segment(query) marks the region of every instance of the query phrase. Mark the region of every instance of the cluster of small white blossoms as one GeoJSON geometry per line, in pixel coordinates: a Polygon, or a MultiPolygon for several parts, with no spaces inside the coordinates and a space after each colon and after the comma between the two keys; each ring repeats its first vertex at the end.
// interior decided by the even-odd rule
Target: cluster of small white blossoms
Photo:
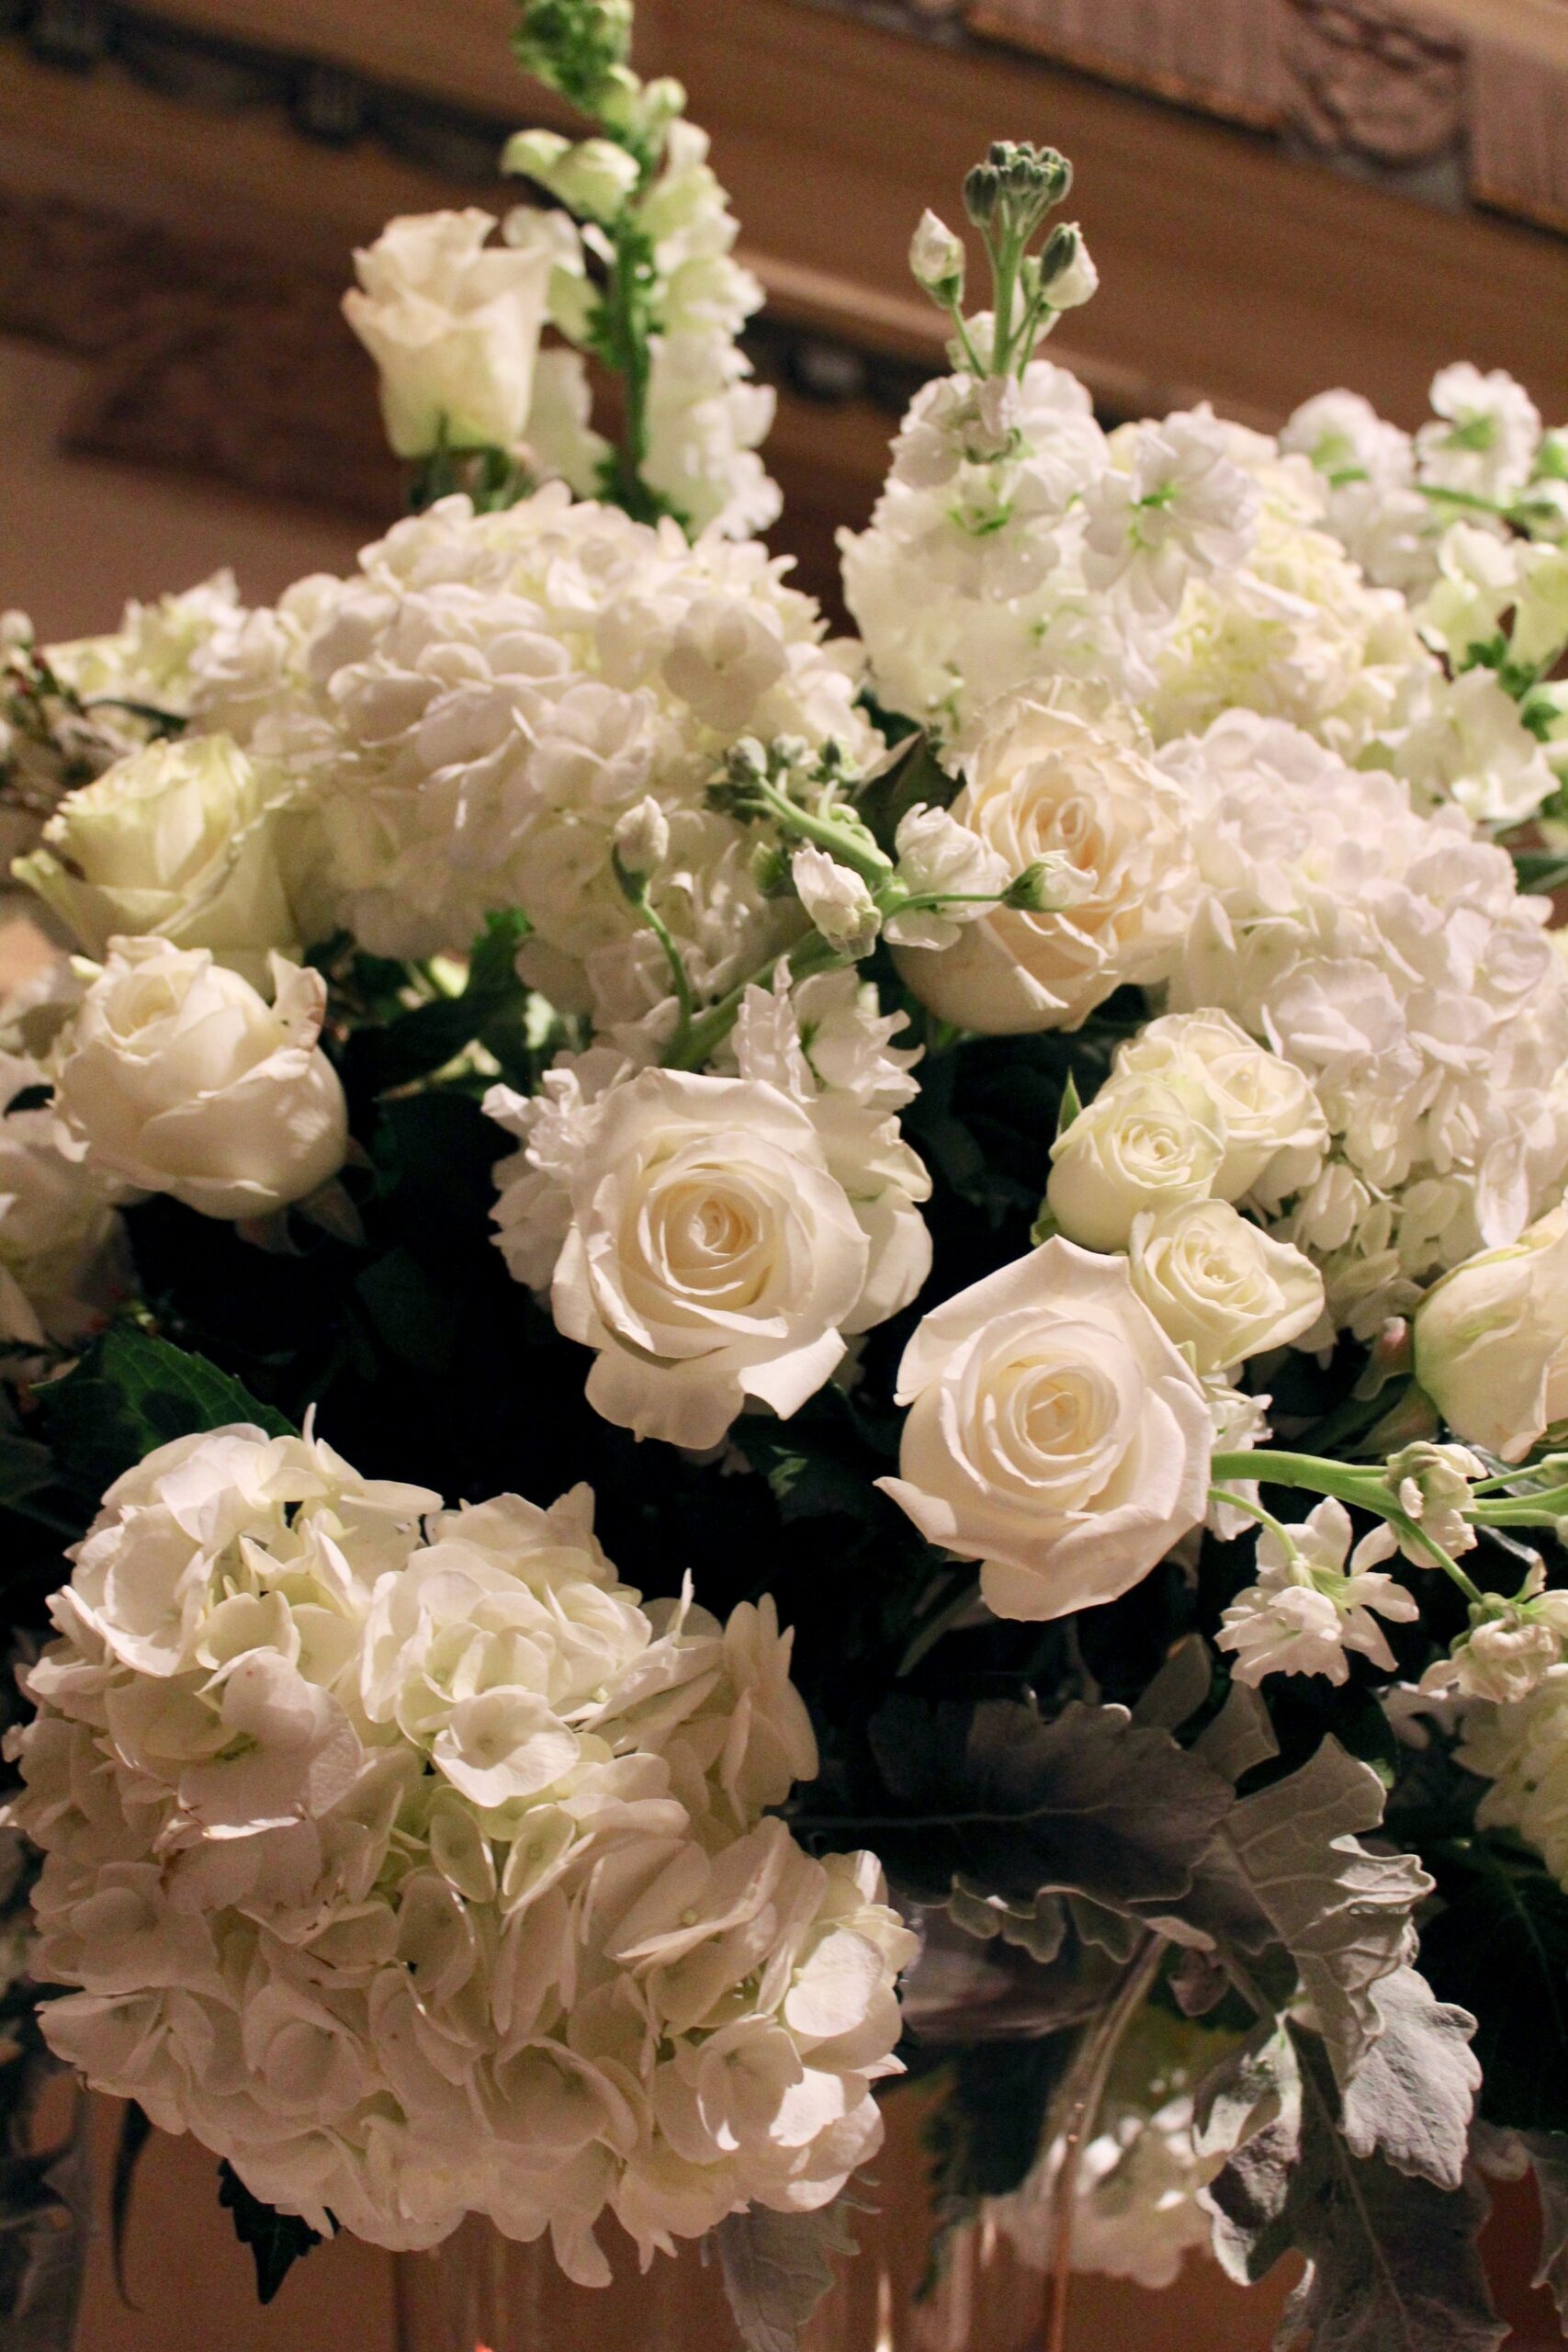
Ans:
{"type": "Polygon", "coordinates": [[[893,468],[868,531],[842,536],[846,596],[866,645],[878,698],[953,739],[998,697],[1060,675],[1098,681],[1139,707],[1158,740],[1201,728],[1225,707],[1247,707],[1293,720],[1354,759],[1368,744],[1401,739],[1441,694],[1445,681],[1400,595],[1371,584],[1324,526],[1325,491],[1306,460],[1202,409],[1101,433],[1085,388],[1066,370],[1036,358],[1017,379],[960,373],[931,382],[918,395],[894,447],[893,468]]]}
{"type": "Polygon", "coordinates": [[[700,1450],[717,1444],[750,1398],[787,1418],[840,1367],[850,1339],[895,1315],[916,1295],[931,1267],[931,1241],[919,1205],[931,1189],[923,1165],[901,1138],[896,1112],[917,1090],[908,1071],[916,1056],[889,1048],[899,1017],[883,1018],[852,970],[818,976],[792,989],[783,970],[774,989],[748,988],[730,1043],[735,1075],[642,1069],[608,1045],[560,1058],[533,1098],[495,1086],[485,1108],[521,1145],[497,1167],[499,1244],[513,1276],[548,1299],[558,1329],[595,1351],[585,1393],[597,1412],[638,1434],[700,1450]]]}
{"type": "MultiPolygon", "coordinates": [[[[736,340],[764,299],[759,280],[731,256],[739,228],[708,161],[709,137],[698,126],[677,117],[665,130],[661,164],[643,192],[637,193],[637,166],[626,151],[601,138],[571,144],[551,131],[527,131],[509,142],[506,167],[525,173],[586,218],[581,228],[564,215],[519,207],[502,224],[508,245],[550,257],[546,315],[570,345],[589,340],[599,295],[588,274],[586,254],[609,265],[615,250],[607,232],[622,214],[652,246],[651,281],[641,292],[650,316],[645,447],[639,477],[694,531],[742,539],[761,533],[778,518],[783,499],[757,453],[773,421],[774,392],[751,380],[751,366],[736,340]]],[[[610,447],[591,425],[592,395],[581,354],[569,347],[538,354],[525,434],[534,457],[584,493],[596,487],[610,447]]]]}
{"type": "Polygon", "coordinates": [[[717,993],[782,944],[789,919],[753,880],[744,830],[704,807],[704,790],[740,735],[839,743],[852,770],[879,746],[855,703],[859,656],[846,642],[827,642],[816,604],[782,583],[782,567],[759,544],[688,543],[672,522],[649,528],[613,508],[573,501],[558,482],[503,512],[478,515],[459,495],[395,526],[348,578],[301,581],[275,607],[255,611],[201,683],[197,725],[231,733],[259,760],[285,764],[319,825],[310,936],[343,923],[373,953],[407,956],[466,950],[491,910],[520,908],[534,928],[522,957],[525,974],[564,1010],[593,1010],[601,1025],[637,1017],[668,990],[668,967],[615,881],[611,849],[617,821],[650,796],[668,818],[671,842],[651,900],[687,958],[694,988],[717,993]]]}
{"type": "Polygon", "coordinates": [[[545,1511],[512,1495],[447,1512],[425,1489],[364,1479],[320,1442],[237,1426],[164,1445],[112,1487],[51,1610],[59,1636],[23,1676],[39,1713],[9,1740],[26,1782],[10,1816],[46,1857],[36,1896],[39,1975],[79,1988],[46,2005],[41,2025],[56,2053],[171,2131],[192,2131],[276,2208],[395,2248],[434,2245],[474,2211],[522,2240],[548,2231],[564,2268],[590,2285],[610,2275],[593,2225],[612,2212],[649,2257],[753,2201],[793,2211],[826,2204],[881,2138],[871,2083],[897,2069],[897,1975],[913,1953],[869,1855],[809,1859],[767,1810],[816,1769],[815,1745],[771,1603],[741,1605],[723,1628],[691,1602],[642,1606],[598,1549],[585,1487],[545,1511]]]}
{"type": "Polygon", "coordinates": [[[1477,837],[1459,809],[1416,814],[1405,785],[1385,774],[1356,772],[1297,729],[1240,710],[1158,755],[1186,794],[1200,887],[1169,993],[1172,1005],[1223,1009],[1309,1077],[1333,1137],[1325,1164],[1287,1204],[1276,1229],[1324,1267],[1333,1325],[1371,1338],[1388,1317],[1409,1312],[1426,1283],[1483,1247],[1510,1242],[1560,1195],[1568,1164],[1568,979],[1546,936],[1547,901],[1519,896],[1511,859],[1477,837]]]}

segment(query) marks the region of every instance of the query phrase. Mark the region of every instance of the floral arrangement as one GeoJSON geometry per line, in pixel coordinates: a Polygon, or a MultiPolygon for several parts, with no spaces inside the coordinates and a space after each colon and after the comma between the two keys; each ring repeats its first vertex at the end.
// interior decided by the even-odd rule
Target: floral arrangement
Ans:
{"type": "MultiPolygon", "coordinates": [[[[779,508],[759,453],[771,406],[737,339],[760,299],[681,89],[631,71],[629,0],[531,0],[518,51],[592,127],[513,140],[519,208],[398,220],[363,254],[346,312],[374,356],[412,506],[344,578],[310,577],[256,610],[223,577],[70,646],[6,621],[0,793],[14,874],[73,952],[0,1010],[0,1475],[16,1663],[0,1959],[17,2113],[52,2058],[213,2150],[265,2290],[322,2233],[425,2248],[477,2212],[590,2284],[712,2232],[746,2342],[776,2348],[804,2323],[881,2132],[876,2086],[920,2075],[942,2233],[986,2213],[1053,2279],[1058,2331],[1074,2265],[1168,2285],[1201,2241],[1240,2279],[1304,2256],[1281,2341],[1474,2352],[1502,2340],[1475,2246],[1488,2171],[1537,2167],[1566,2307],[1568,1834],[1568,963],[1548,895],[1568,870],[1568,446],[1507,377],[1446,368],[1414,437],[1331,391],[1267,437],[1199,410],[1105,428],[1044,339],[1097,283],[1055,151],[998,142],[964,183],[969,244],[928,213],[910,264],[952,331],[951,367],[915,398],[870,527],[842,539],[853,639],[836,639],[759,537],[779,508]]],[[[52,2295],[48,2173],[0,2267],[13,2316],[52,2295]]]]}

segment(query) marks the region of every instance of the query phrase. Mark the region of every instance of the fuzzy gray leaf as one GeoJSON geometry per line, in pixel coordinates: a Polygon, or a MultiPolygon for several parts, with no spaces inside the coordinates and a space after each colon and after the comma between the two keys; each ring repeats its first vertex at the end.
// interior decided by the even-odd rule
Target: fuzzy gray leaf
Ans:
{"type": "Polygon", "coordinates": [[[758,2206],[725,2218],[713,2232],[727,2295],[745,2352],[795,2352],[800,2334],[834,2282],[833,2256],[853,2254],[842,2199],[817,2211],[786,2214],[758,2206]]]}
{"type": "Polygon", "coordinates": [[[1214,2250],[1231,2277],[1256,2283],[1290,2250],[1301,2253],[1307,2267],[1285,2310],[1275,2351],[1304,2342],[1315,2352],[1495,2352],[1506,2335],[1492,2305],[1475,2241],[1486,2203],[1473,2179],[1450,2191],[1400,2173],[1380,2156],[1358,2156],[1337,2124],[1337,2099],[1332,2069],[1319,2039],[1291,2027],[1254,2060],[1255,2067],[1269,2071],[1275,2114],[1246,2140],[1203,2196],[1215,2218],[1214,2250]]]}
{"type": "Polygon", "coordinates": [[[1245,1684],[1233,1682],[1222,1709],[1194,1744],[1194,1753],[1235,1785],[1252,1769],[1274,1758],[1280,1752],[1267,1708],[1258,1692],[1245,1684]]]}
{"type": "Polygon", "coordinates": [[[1550,2289],[1560,2318],[1568,2325],[1568,2134],[1532,2132],[1522,2135],[1533,2171],[1542,2213],[1539,2263],[1532,2284],[1550,2289]]]}
{"type": "Polygon", "coordinates": [[[1476,2020],[1462,2008],[1438,2001],[1425,1977],[1413,1968],[1404,1966],[1380,1981],[1371,1993],[1382,2028],[1361,2059],[1344,2092],[1343,2117],[1346,2138],[1357,2156],[1381,2155],[1399,2172],[1430,2180],[1441,2188],[1459,2189],[1465,2171],[1472,2116],[1483,2073],[1470,2047],[1476,2020]]]}
{"type": "Polygon", "coordinates": [[[8,2352],[70,2352],[75,2339],[92,2204],[84,2098],[78,2096],[72,2132],[61,2144],[31,2154],[17,2154],[0,2156],[0,2338],[8,2352]]]}
{"type": "Polygon", "coordinates": [[[1342,2085],[1348,2082],[1382,2026],[1373,1989],[1411,1957],[1413,1908],[1434,1883],[1413,1855],[1373,1855],[1357,1834],[1378,1826],[1383,1813],[1383,1786],[1371,1768],[1349,1757],[1333,1737],[1325,1737],[1307,1765],[1235,1805],[1222,1834],[1256,1904],[1293,1959],[1342,2085]]]}
{"type": "Polygon", "coordinates": [[[1137,1725],[1175,1731],[1201,1708],[1208,1699],[1212,1679],[1211,1657],[1207,1643],[1199,1634],[1190,1634],[1178,1643],[1133,1707],[1133,1720],[1137,1725]]]}

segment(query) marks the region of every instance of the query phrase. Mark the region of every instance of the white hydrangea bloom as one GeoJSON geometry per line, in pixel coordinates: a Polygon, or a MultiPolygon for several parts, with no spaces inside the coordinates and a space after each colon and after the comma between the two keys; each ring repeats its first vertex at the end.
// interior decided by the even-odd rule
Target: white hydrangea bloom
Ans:
{"type": "Polygon", "coordinates": [[[1396,1664],[1376,1618],[1402,1623],[1419,1617],[1417,1601],[1372,1562],[1390,1556],[1394,1544],[1386,1529],[1378,1526],[1351,1551],[1352,1527],[1348,1510],[1333,1498],[1316,1504],[1304,1522],[1280,1532],[1266,1525],[1258,1535],[1257,1579],[1223,1613],[1217,1645],[1235,1654],[1233,1679],[1256,1687],[1269,1675],[1280,1672],[1322,1674],[1337,1686],[1348,1673],[1347,1650],[1363,1654],[1386,1671],[1396,1664]]]}
{"type": "Polygon", "coordinates": [[[1308,1076],[1333,1138],[1327,1162],[1286,1204],[1277,1230],[1323,1264],[1334,1323],[1371,1338],[1389,1316],[1407,1311],[1429,1280],[1494,1241],[1511,1240],[1558,1197],[1568,1165],[1568,976],[1546,942],[1545,902],[1519,897],[1509,857],[1475,838],[1459,808],[1417,815],[1404,784],[1385,775],[1353,771],[1299,730],[1237,710],[1159,757],[1190,794],[1202,889],[1170,996],[1174,1006],[1221,1009],[1308,1076]]]}
{"type": "Polygon", "coordinates": [[[1540,1853],[1555,1877],[1568,1885],[1568,1663],[1558,1662],[1542,1672],[1528,1696],[1466,1708],[1457,1761],[1490,1783],[1476,1810],[1479,1826],[1515,1831],[1540,1853]]]}
{"type": "Polygon", "coordinates": [[[52,1610],[59,1635],[26,1676],[39,1714],[10,1741],[26,1782],[11,1817],[46,1854],[36,1898],[39,1975],[77,1988],[47,2005],[43,2028],[56,2052],[101,2087],[139,2100],[162,2129],[191,2131],[278,2209],[397,2249],[434,2245],[472,2211],[525,2241],[549,2232],[562,2267],[587,2285],[610,2276],[594,2224],[610,2212],[649,2256],[755,2200],[789,2211],[827,2203],[882,2135],[871,2084],[897,2068],[897,1975],[913,1953],[869,1855],[808,1859],[768,1809],[817,1768],[815,1745],[770,1600],[718,1624],[691,1603],[641,1605],[595,1544],[586,1488],[543,1510],[513,1496],[445,1513],[427,1491],[362,1479],[321,1443],[236,1426],[164,1446],[113,1487],[52,1610]]]}
{"type": "Polygon", "coordinates": [[[651,795],[669,818],[672,847],[653,895],[702,988],[719,991],[787,940],[792,912],[764,899],[749,875],[744,829],[703,807],[704,791],[739,733],[840,743],[852,769],[878,742],[854,705],[857,661],[848,645],[824,642],[816,605],[782,584],[781,567],[760,545],[688,544],[673,523],[649,529],[612,508],[576,503],[559,482],[504,512],[478,516],[457,497],[395,526],[347,580],[301,582],[272,612],[254,614],[203,686],[198,718],[288,763],[316,810],[318,920],[346,924],[373,952],[409,956],[467,949],[489,910],[520,906],[535,928],[523,959],[526,975],[568,1010],[594,1009],[602,1025],[637,1018],[668,990],[668,972],[615,883],[609,853],[624,810],[651,795]]]}

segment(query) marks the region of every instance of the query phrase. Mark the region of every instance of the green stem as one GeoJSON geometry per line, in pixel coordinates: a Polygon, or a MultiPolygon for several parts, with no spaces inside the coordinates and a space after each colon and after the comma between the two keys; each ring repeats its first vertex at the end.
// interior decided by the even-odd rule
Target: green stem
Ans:
{"type": "Polygon", "coordinates": [[[948,307],[956,337],[971,373],[983,377],[987,371],[974,344],[960,306],[955,300],[948,307]]]}
{"type": "Polygon", "coordinates": [[[1382,1516],[1396,1532],[1427,1554],[1472,1602],[1483,1602],[1484,1596],[1468,1575],[1417,1521],[1402,1510],[1385,1481],[1370,1470],[1359,1470],[1316,1456],[1265,1449],[1215,1453],[1211,1462],[1211,1476],[1220,1483],[1236,1479],[1310,1491],[1335,1498],[1382,1516]]]}
{"type": "Polygon", "coordinates": [[[854,960],[835,949],[815,931],[797,943],[785,957],[773,956],[692,1021],[683,1041],[679,1038],[664,1057],[664,1067],[700,1071],[731,1031],[750,986],[770,986],[781,960],[787,964],[792,979],[803,979],[823,972],[843,968],[854,960]]]}
{"type": "Polygon", "coordinates": [[[1280,1539],[1292,1553],[1296,1549],[1291,1532],[1280,1521],[1260,1505],[1236,1490],[1218,1486],[1210,1486],[1209,1500],[1227,1505],[1243,1512],[1280,1539]]]}
{"type": "Polygon", "coordinates": [[[746,786],[746,799],[773,818],[783,831],[826,851],[838,863],[852,869],[873,888],[884,887],[893,873],[893,862],[872,840],[826,816],[807,811],[766,778],[759,778],[746,786]]]}
{"type": "Polygon", "coordinates": [[[1072,2237],[1082,2153],[1092,2138],[1115,2056],[1124,2034],[1146,2000],[1165,1952],[1164,1939],[1156,1933],[1130,1966],[1123,1982],[1103,2016],[1089,2030],[1065,2086],[1065,2121],[1058,2135],[1062,2151],[1053,2188],[1054,2242],[1049,2312],[1044,2338],[1045,2352],[1065,2352],[1071,2278],[1072,2237]]]}
{"type": "Polygon", "coordinates": [[[979,1595],[980,1586],[978,1577],[964,1577],[959,1589],[932,1616],[908,1644],[897,1669],[897,1679],[907,1677],[947,1633],[956,1627],[970,1611],[979,1595]]]}
{"type": "Polygon", "coordinates": [[[1008,373],[1012,347],[1012,318],[1013,300],[1023,243],[1015,228],[1003,232],[999,252],[994,253],[994,312],[991,373],[999,376],[1008,373]]]}

